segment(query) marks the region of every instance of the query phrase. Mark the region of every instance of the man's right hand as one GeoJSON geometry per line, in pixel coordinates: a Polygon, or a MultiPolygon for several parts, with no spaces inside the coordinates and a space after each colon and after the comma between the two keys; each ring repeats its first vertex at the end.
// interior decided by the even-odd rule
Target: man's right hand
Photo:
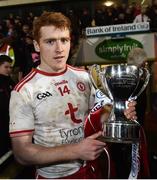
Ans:
{"type": "Polygon", "coordinates": [[[107,144],[103,142],[98,140],[98,138],[102,136],[102,132],[101,131],[99,132],[94,134],[90,136],[89,136],[76,145],[76,149],[78,156],[79,159],[84,160],[94,160],[99,157],[102,152],[103,152],[104,148],[106,145],[107,144]]]}

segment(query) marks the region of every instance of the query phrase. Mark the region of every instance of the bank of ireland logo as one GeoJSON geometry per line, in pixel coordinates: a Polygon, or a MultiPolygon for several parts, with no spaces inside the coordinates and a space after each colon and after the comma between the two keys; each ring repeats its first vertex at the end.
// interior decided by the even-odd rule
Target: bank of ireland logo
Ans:
{"type": "Polygon", "coordinates": [[[77,88],[81,91],[85,91],[86,87],[85,89],[85,84],[82,82],[78,82],[77,84],[77,88]]]}

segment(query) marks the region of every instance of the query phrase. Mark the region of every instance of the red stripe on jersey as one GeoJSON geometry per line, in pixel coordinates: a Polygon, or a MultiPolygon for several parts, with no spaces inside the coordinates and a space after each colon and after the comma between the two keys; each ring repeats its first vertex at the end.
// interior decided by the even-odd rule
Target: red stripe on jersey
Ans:
{"type": "Polygon", "coordinates": [[[15,91],[19,85],[28,77],[34,72],[34,70],[33,68],[29,74],[28,74],[19,82],[18,83],[14,88],[15,91]]]}
{"type": "Polygon", "coordinates": [[[16,89],[19,85],[19,83],[20,85],[22,81],[23,82],[28,76],[34,72],[33,68],[32,71],[28,74],[19,82],[18,82],[14,88],[15,91],[16,89]]]}
{"type": "Polygon", "coordinates": [[[14,90],[19,91],[26,82],[27,82],[34,77],[34,75],[38,72],[36,72],[33,70],[25,77],[15,86],[14,90]]]}
{"type": "Polygon", "coordinates": [[[10,137],[22,136],[30,134],[35,130],[33,129],[29,130],[25,130],[12,132],[8,133],[10,134],[10,137]]]}
{"type": "Polygon", "coordinates": [[[82,68],[75,67],[68,65],[67,65],[69,68],[74,70],[79,71],[87,72],[88,71],[82,68]]]}
{"type": "Polygon", "coordinates": [[[56,72],[49,73],[51,72],[46,72],[42,70],[38,69],[35,69],[36,72],[47,76],[58,76],[64,74],[67,70],[67,65],[65,69],[66,70],[64,70],[61,72],[56,73],[58,72],[54,73],[56,72]]]}

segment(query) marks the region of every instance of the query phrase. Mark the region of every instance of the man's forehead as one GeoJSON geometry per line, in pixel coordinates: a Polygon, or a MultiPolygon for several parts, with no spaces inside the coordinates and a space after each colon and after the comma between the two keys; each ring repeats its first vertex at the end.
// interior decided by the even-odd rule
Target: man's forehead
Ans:
{"type": "Polygon", "coordinates": [[[64,27],[57,27],[53,25],[48,25],[50,26],[45,26],[41,27],[40,31],[53,31],[66,32],[70,32],[70,30],[68,28],[64,27]]]}
{"type": "Polygon", "coordinates": [[[66,28],[58,28],[54,26],[43,26],[40,31],[41,36],[44,36],[44,39],[47,38],[45,39],[50,38],[62,38],[69,37],[70,35],[70,31],[66,28]]]}

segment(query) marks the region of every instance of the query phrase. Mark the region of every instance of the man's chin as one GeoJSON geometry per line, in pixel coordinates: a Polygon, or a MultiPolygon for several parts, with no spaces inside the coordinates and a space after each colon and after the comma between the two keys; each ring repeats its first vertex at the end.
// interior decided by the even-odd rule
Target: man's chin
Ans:
{"type": "Polygon", "coordinates": [[[57,72],[62,72],[66,69],[66,65],[62,66],[64,65],[59,65],[61,66],[58,65],[55,70],[57,72]]]}

